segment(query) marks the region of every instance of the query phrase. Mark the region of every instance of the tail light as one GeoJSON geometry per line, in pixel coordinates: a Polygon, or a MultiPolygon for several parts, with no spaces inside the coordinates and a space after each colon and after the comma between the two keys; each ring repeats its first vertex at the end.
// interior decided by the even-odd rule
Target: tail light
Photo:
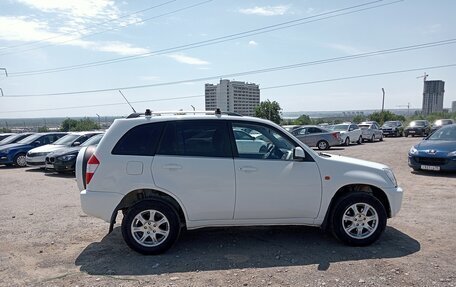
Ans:
{"type": "Polygon", "coordinates": [[[86,184],[88,185],[90,182],[94,174],[100,163],[96,156],[94,155],[92,155],[89,159],[87,163],[86,175],[86,184]]]}
{"type": "Polygon", "coordinates": [[[340,138],[340,133],[339,132],[336,132],[332,133],[332,135],[334,138],[339,140],[340,138]]]}

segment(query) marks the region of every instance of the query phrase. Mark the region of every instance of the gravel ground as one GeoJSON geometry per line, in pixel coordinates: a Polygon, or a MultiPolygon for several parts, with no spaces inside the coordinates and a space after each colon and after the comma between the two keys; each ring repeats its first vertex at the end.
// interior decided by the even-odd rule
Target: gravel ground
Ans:
{"type": "Polygon", "coordinates": [[[405,191],[402,209],[397,217],[389,220],[387,229],[379,241],[368,247],[357,248],[345,246],[317,228],[303,227],[264,227],[205,229],[184,232],[179,241],[168,253],[158,256],[142,256],[130,250],[124,243],[118,226],[107,236],[108,224],[83,214],[80,207],[78,191],[75,180],[71,175],[63,176],[34,169],[19,169],[0,166],[0,286],[363,286],[456,286],[456,174],[445,174],[425,172],[411,172],[407,165],[407,152],[411,145],[418,142],[418,138],[389,138],[382,142],[330,149],[330,153],[350,156],[385,163],[393,168],[400,184],[405,191]]]}

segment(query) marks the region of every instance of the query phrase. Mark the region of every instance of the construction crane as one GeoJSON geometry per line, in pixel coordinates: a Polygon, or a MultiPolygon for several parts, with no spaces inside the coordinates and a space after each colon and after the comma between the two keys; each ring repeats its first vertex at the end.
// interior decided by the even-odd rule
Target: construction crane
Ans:
{"type": "Polygon", "coordinates": [[[426,74],[426,71],[423,76],[419,76],[415,78],[418,78],[416,79],[423,78],[423,82],[425,82],[427,78],[427,77],[430,75],[426,74]]]}

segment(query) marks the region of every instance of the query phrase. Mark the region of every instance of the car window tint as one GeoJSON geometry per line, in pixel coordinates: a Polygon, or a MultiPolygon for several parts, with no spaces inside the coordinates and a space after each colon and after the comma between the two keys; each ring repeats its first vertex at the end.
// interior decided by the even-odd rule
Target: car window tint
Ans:
{"type": "Polygon", "coordinates": [[[178,121],[168,123],[165,129],[161,143],[157,153],[164,155],[199,156],[204,157],[232,157],[229,135],[227,130],[225,121],[178,121]]]}
{"type": "MultiPolygon", "coordinates": [[[[292,154],[295,144],[289,141],[286,136],[279,131],[266,126],[248,123],[236,123],[238,122],[232,124],[233,131],[239,129],[249,130],[249,134],[254,136],[256,140],[250,141],[241,140],[235,139],[238,158],[286,160],[293,160],[292,154]]],[[[302,129],[298,130],[298,134],[305,133],[306,129],[302,129]]]]}
{"type": "Polygon", "coordinates": [[[124,155],[154,156],[163,127],[163,123],[151,123],[139,125],[131,129],[121,137],[121,138],[113,149],[111,154],[124,155]]]}

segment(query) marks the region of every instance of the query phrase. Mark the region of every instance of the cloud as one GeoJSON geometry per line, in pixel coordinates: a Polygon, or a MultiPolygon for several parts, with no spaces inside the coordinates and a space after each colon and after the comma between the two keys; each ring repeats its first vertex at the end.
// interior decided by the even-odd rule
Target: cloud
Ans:
{"type": "Polygon", "coordinates": [[[192,65],[209,65],[210,63],[204,60],[198,58],[187,56],[183,54],[173,54],[168,56],[169,57],[177,61],[177,62],[192,65]]]}
{"type": "Polygon", "coordinates": [[[283,15],[288,11],[290,7],[285,5],[280,5],[276,6],[264,6],[262,7],[256,6],[252,8],[239,9],[239,12],[243,14],[250,15],[270,16],[283,15]]]}
{"type": "Polygon", "coordinates": [[[337,43],[330,43],[332,44],[327,44],[326,46],[332,49],[340,51],[346,54],[358,54],[363,52],[363,51],[355,47],[348,45],[337,43]]]}
{"type": "Polygon", "coordinates": [[[97,41],[99,42],[77,39],[78,34],[67,34],[63,35],[57,32],[52,31],[47,22],[34,19],[30,19],[26,17],[6,17],[0,16],[0,40],[27,42],[40,41],[44,43],[72,46],[103,52],[109,52],[121,55],[135,55],[149,52],[149,50],[140,47],[136,47],[129,43],[114,41],[110,42],[104,41],[97,41]]]}
{"type": "Polygon", "coordinates": [[[248,45],[254,47],[252,46],[257,46],[258,44],[256,41],[252,40],[248,42],[248,45]]]}

